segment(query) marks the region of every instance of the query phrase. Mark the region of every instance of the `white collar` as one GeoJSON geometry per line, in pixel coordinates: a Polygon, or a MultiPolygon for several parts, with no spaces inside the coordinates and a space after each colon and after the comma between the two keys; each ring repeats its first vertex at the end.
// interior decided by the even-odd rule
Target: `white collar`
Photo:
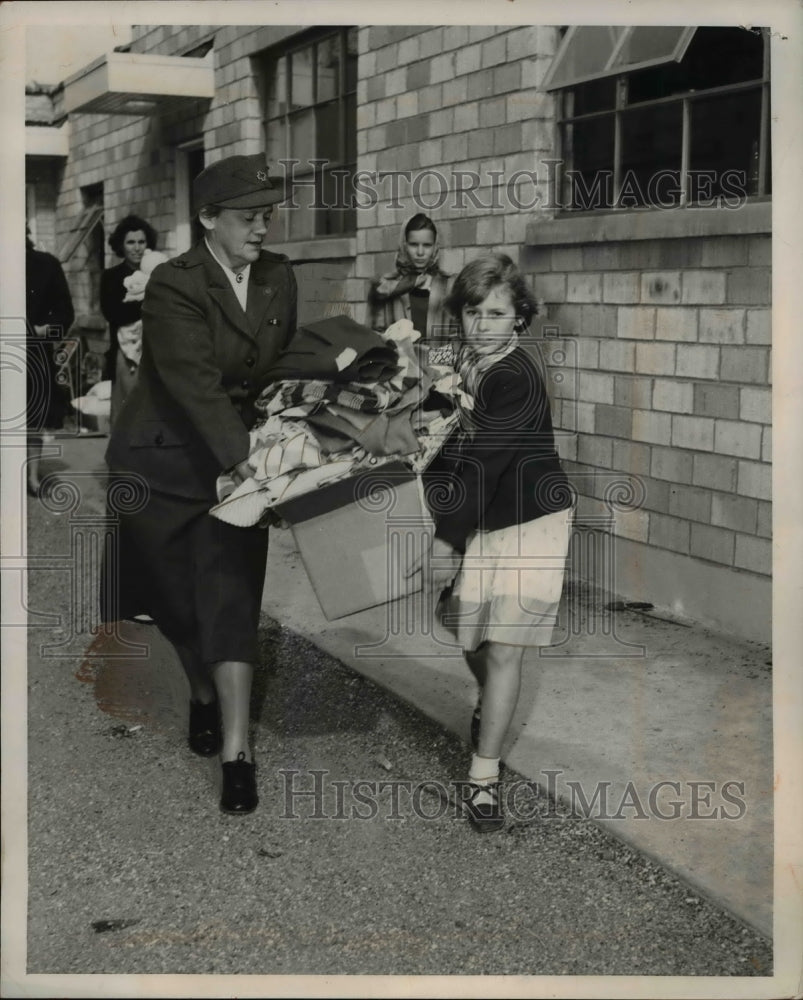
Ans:
{"type": "Polygon", "coordinates": [[[247,284],[250,274],[251,263],[247,264],[241,271],[237,272],[222,262],[218,256],[216,255],[208,241],[205,235],[204,241],[207,248],[215,260],[221,267],[227,275],[232,284],[247,284]]]}

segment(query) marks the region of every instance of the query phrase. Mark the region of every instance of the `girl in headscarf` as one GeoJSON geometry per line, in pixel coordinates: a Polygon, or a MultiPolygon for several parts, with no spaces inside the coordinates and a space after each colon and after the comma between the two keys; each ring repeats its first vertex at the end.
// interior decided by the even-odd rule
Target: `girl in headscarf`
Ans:
{"type": "Polygon", "coordinates": [[[423,338],[439,339],[451,337],[454,332],[454,322],[445,306],[449,277],[438,265],[439,250],[437,230],[433,221],[426,215],[418,212],[403,227],[394,271],[383,275],[373,283],[369,299],[370,323],[373,329],[383,332],[393,323],[401,319],[409,319],[423,338]]]}

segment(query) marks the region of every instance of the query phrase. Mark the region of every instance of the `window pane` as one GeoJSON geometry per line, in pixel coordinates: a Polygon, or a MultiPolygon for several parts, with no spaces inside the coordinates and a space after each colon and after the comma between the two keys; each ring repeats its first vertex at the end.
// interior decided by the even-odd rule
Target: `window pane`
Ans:
{"type": "Polygon", "coordinates": [[[281,159],[285,158],[287,154],[285,146],[285,127],[283,118],[267,122],[265,130],[265,136],[266,158],[269,164],[274,165],[281,159]]]}
{"type": "Polygon", "coordinates": [[[575,210],[586,211],[610,207],[612,203],[614,143],[614,116],[600,118],[567,126],[564,131],[564,153],[566,161],[572,168],[565,173],[562,203],[575,210]]]}
{"type": "Polygon", "coordinates": [[[265,141],[268,161],[277,175],[283,172],[277,161],[288,159],[294,162],[292,173],[296,180],[294,200],[301,207],[285,213],[286,239],[296,239],[353,231],[356,226],[356,210],[344,206],[351,203],[356,144],[357,28],[322,28],[307,46],[266,62],[265,141]],[[337,177],[337,172],[345,168],[348,164],[348,177],[337,177]],[[324,163],[324,167],[314,166],[312,161],[324,163]]]}
{"type": "Polygon", "coordinates": [[[332,164],[340,163],[342,158],[340,146],[341,142],[341,130],[339,116],[339,105],[337,100],[315,108],[317,123],[317,142],[316,153],[319,158],[328,160],[332,164]]]}
{"type": "Polygon", "coordinates": [[[352,189],[350,178],[353,167],[346,174],[341,170],[332,171],[325,169],[320,176],[320,202],[325,206],[316,212],[316,235],[337,235],[356,228],[355,210],[347,207],[352,189]]]}
{"type": "Polygon", "coordinates": [[[290,116],[289,121],[289,148],[290,156],[299,162],[299,172],[305,172],[312,169],[308,161],[315,158],[316,154],[314,110],[310,109],[290,116]]]}
{"type": "Polygon", "coordinates": [[[615,107],[616,81],[614,77],[606,77],[601,79],[578,85],[572,92],[574,101],[572,115],[579,115],[604,110],[611,110],[615,107]]]}
{"type": "Polygon", "coordinates": [[[357,28],[350,28],[347,33],[346,46],[347,50],[345,72],[345,93],[356,91],[357,81],[357,63],[358,53],[357,28]]]}
{"type": "Polygon", "coordinates": [[[313,80],[312,47],[292,53],[291,59],[291,110],[311,105],[313,101],[313,80]]]}
{"type": "Polygon", "coordinates": [[[284,114],[287,109],[286,86],[286,78],[287,62],[285,58],[281,56],[269,70],[266,106],[266,118],[272,118],[284,114]]]}
{"type": "Polygon", "coordinates": [[[615,45],[625,28],[621,26],[591,26],[574,26],[566,37],[566,48],[558,52],[548,85],[551,88],[565,86],[572,82],[603,72],[613,52],[615,45]]]}
{"type": "Polygon", "coordinates": [[[620,203],[623,208],[647,205],[659,206],[679,203],[680,197],[680,176],[682,141],[682,109],[679,103],[624,112],[622,116],[622,149],[620,203]]]}
{"type": "Polygon", "coordinates": [[[314,199],[314,191],[312,186],[305,184],[301,185],[295,184],[293,190],[293,201],[298,208],[287,208],[279,214],[284,216],[288,221],[288,240],[305,239],[315,234],[315,210],[311,207],[314,199]]]}
{"type": "Polygon", "coordinates": [[[317,70],[318,74],[317,87],[317,101],[328,101],[337,96],[339,92],[340,56],[340,35],[335,35],[321,41],[317,46],[317,70]]]}
{"type": "Polygon", "coordinates": [[[357,160],[356,117],[356,95],[352,93],[346,97],[343,102],[343,106],[344,120],[343,125],[345,153],[345,157],[347,161],[353,162],[357,160]]]}
{"type": "Polygon", "coordinates": [[[708,176],[696,176],[692,194],[696,199],[723,194],[758,194],[758,177],[761,95],[757,90],[697,101],[692,106],[690,170],[696,172],[705,171],[708,176]]]}
{"type": "Polygon", "coordinates": [[[625,40],[613,66],[625,70],[630,66],[644,62],[659,59],[667,60],[676,58],[676,51],[687,29],[683,26],[636,26],[625,40]]]}
{"type": "Polygon", "coordinates": [[[737,28],[697,28],[685,56],[679,64],[673,63],[633,73],[629,78],[629,103],[636,103],[650,99],[712,88],[761,78],[763,71],[763,39],[761,34],[737,28]]]}

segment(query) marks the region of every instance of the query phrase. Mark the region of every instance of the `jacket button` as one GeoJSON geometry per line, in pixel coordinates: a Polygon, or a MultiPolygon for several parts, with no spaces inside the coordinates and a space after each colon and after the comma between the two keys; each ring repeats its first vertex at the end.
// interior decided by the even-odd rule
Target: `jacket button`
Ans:
{"type": "Polygon", "coordinates": [[[248,389],[250,384],[248,380],[247,379],[242,381],[241,386],[242,389],[248,389]]]}
{"type": "Polygon", "coordinates": [[[157,433],[154,439],[156,445],[161,446],[164,441],[164,437],[161,431],[157,433]]]}
{"type": "Polygon", "coordinates": [[[250,368],[254,366],[255,362],[255,358],[251,356],[249,356],[245,361],[246,366],[250,368]]]}

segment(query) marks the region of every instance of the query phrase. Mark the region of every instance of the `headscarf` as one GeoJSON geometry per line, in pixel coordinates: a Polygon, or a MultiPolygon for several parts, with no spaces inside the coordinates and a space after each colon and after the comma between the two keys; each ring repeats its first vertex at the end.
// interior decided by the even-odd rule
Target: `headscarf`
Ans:
{"type": "Polygon", "coordinates": [[[401,228],[399,248],[397,252],[394,271],[381,276],[374,290],[375,298],[380,301],[389,301],[415,288],[429,290],[434,276],[446,276],[438,264],[439,250],[440,250],[437,231],[434,235],[435,241],[432,254],[423,271],[419,270],[409,255],[405,231],[410,219],[401,228]]]}

